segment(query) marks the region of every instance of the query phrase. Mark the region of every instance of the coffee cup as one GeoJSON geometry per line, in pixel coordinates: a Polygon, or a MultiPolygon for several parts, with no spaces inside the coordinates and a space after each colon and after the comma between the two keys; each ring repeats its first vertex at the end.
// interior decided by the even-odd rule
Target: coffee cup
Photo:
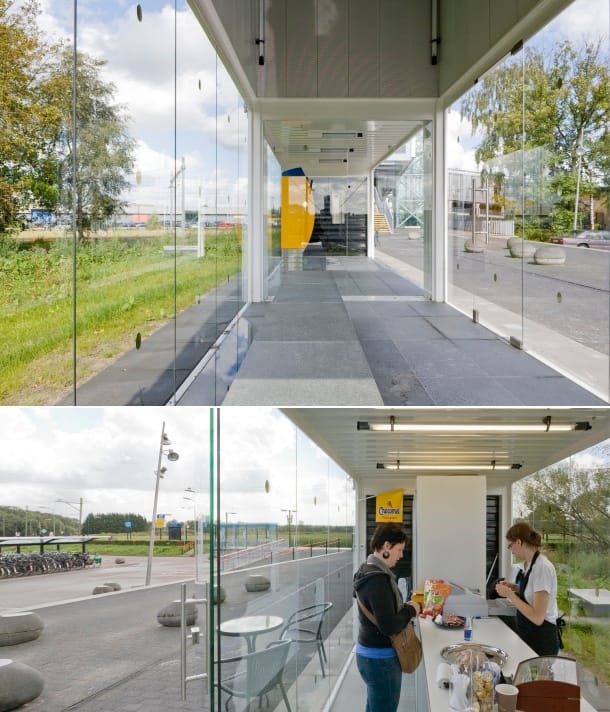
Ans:
{"type": "Polygon", "coordinates": [[[498,711],[499,712],[516,712],[518,695],[519,691],[517,687],[509,684],[502,683],[495,686],[495,695],[498,711]]]}

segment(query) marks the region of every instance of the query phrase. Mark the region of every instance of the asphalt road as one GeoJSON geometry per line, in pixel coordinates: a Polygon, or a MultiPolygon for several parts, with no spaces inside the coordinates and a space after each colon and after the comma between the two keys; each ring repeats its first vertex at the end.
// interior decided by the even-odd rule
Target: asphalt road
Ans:
{"type": "MultiPolygon", "coordinates": [[[[180,598],[180,583],[187,580],[187,597],[201,597],[202,589],[194,584],[194,560],[182,558],[154,558],[152,570],[152,585],[145,588],[146,557],[126,557],[126,564],[117,565],[109,556],[100,568],[70,571],[0,581],[0,611],[33,610],[44,620],[44,630],[39,639],[1,649],[4,657],[20,661],[39,671],[45,679],[43,694],[22,708],[38,712],[148,712],[155,710],[189,712],[209,709],[201,682],[188,683],[186,702],[180,701],[180,629],[160,626],[155,615],[165,604],[180,598]],[[120,583],[121,591],[92,596],[93,587],[106,582],[120,583]]],[[[243,582],[249,571],[230,572],[221,578],[227,601],[215,610],[213,622],[238,616],[271,613],[287,618],[294,609],[312,602],[316,587],[322,586],[326,598],[335,602],[327,626],[329,632],[343,616],[351,601],[352,553],[348,551],[283,564],[274,568],[273,574],[267,566],[253,572],[267,574],[274,582],[269,592],[247,593],[243,582]]],[[[203,672],[205,645],[189,645],[187,651],[187,675],[203,672]]],[[[245,645],[241,638],[222,638],[218,640],[222,657],[234,654],[245,645]]],[[[287,686],[315,651],[315,646],[308,646],[288,675],[287,686]]],[[[278,634],[268,634],[270,640],[278,634]]]]}
{"type": "MultiPolygon", "coordinates": [[[[492,238],[483,253],[466,253],[463,242],[471,235],[458,233],[450,236],[448,249],[449,269],[449,291],[452,283],[457,287],[496,304],[520,316],[523,309],[527,318],[544,325],[588,347],[605,354],[609,352],[610,297],[610,251],[564,246],[567,258],[563,265],[538,265],[531,261],[511,257],[506,247],[506,238],[492,238]]],[[[410,239],[401,235],[379,236],[379,246],[385,253],[423,270],[423,239],[410,239]]]]}

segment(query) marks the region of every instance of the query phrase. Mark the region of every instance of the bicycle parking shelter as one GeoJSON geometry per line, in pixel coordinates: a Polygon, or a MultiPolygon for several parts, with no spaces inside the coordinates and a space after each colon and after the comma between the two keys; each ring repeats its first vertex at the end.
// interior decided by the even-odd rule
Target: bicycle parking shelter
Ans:
{"type": "Polygon", "coordinates": [[[61,545],[74,544],[80,544],[82,553],[86,553],[86,545],[92,541],[99,540],[110,540],[112,536],[106,535],[86,535],[82,536],[44,536],[28,537],[22,536],[4,537],[0,537],[0,553],[2,553],[3,547],[16,547],[16,552],[21,554],[21,547],[27,546],[29,547],[38,546],[41,554],[45,553],[45,547],[51,546],[55,546],[56,550],[60,550],[61,545]]]}

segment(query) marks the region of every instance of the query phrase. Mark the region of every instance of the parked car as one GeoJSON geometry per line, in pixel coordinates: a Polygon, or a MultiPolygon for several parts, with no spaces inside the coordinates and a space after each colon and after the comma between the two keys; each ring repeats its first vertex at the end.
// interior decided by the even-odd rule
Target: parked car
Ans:
{"type": "Polygon", "coordinates": [[[590,247],[600,249],[610,249],[610,231],[606,230],[584,230],[572,236],[565,236],[551,237],[551,242],[556,244],[573,245],[580,247],[590,247]]]}

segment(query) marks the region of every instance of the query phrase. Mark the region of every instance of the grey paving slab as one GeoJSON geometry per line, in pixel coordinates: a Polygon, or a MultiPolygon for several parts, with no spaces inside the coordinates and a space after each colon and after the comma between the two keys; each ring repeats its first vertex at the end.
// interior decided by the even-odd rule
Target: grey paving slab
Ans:
{"type": "Polygon", "coordinates": [[[323,308],[316,304],[299,302],[293,303],[274,303],[268,311],[265,319],[256,332],[256,339],[266,341],[352,341],[356,339],[355,329],[348,317],[347,311],[342,303],[334,303],[324,304],[323,308]]]}
{"type": "MultiPolygon", "coordinates": [[[[426,301],[418,301],[410,304],[411,307],[417,314],[425,316],[454,316],[460,314],[457,310],[445,303],[426,301]]],[[[463,318],[467,319],[469,318],[463,315],[463,318]]]]}
{"type": "Polygon", "coordinates": [[[465,339],[456,344],[461,350],[478,363],[485,372],[496,377],[519,377],[517,378],[556,375],[548,366],[539,361],[524,351],[509,346],[504,342],[498,339],[494,340],[481,339],[473,340],[465,339]]]}
{"type": "Polygon", "coordinates": [[[363,340],[362,345],[385,405],[412,405],[417,406],[432,405],[433,402],[403,356],[391,340],[363,340]]]}
{"type": "MultiPolygon", "coordinates": [[[[419,377],[423,386],[435,405],[458,406],[480,405],[485,406],[515,406],[524,405],[523,401],[502,384],[492,378],[470,377],[464,378],[447,376],[429,377],[419,377]]],[[[532,405],[541,405],[532,401],[526,404],[532,405]]]]}
{"type": "Polygon", "coordinates": [[[607,405],[607,403],[573,382],[549,369],[551,375],[544,377],[537,377],[525,378],[521,377],[513,378],[499,378],[498,382],[508,389],[526,405],[570,406],[607,405]]]}
{"type": "Polygon", "coordinates": [[[459,314],[455,314],[451,316],[428,316],[428,322],[436,328],[441,333],[449,339],[481,339],[497,340],[497,336],[491,331],[479,324],[475,323],[459,314]]]}
{"type": "Polygon", "coordinates": [[[315,303],[328,302],[341,302],[341,297],[335,285],[333,284],[318,284],[314,285],[302,284],[297,285],[290,285],[281,289],[273,303],[292,302],[311,302],[315,303]]]}
{"type": "Polygon", "coordinates": [[[386,324],[388,329],[392,329],[394,338],[402,340],[407,339],[418,341],[422,340],[429,341],[443,339],[444,335],[427,319],[423,317],[413,316],[405,317],[384,317],[379,319],[382,323],[386,324]]]}
{"type": "Polygon", "coordinates": [[[255,341],[249,351],[237,377],[234,381],[223,404],[228,405],[358,405],[382,405],[383,401],[376,385],[360,343],[356,340],[351,342],[291,342],[255,341]]]}
{"type": "Polygon", "coordinates": [[[433,341],[415,341],[408,339],[394,339],[395,343],[399,351],[405,358],[411,369],[421,380],[434,378],[461,379],[468,377],[481,379],[488,376],[482,372],[480,366],[472,359],[451,342],[446,340],[441,342],[433,341]]]}

